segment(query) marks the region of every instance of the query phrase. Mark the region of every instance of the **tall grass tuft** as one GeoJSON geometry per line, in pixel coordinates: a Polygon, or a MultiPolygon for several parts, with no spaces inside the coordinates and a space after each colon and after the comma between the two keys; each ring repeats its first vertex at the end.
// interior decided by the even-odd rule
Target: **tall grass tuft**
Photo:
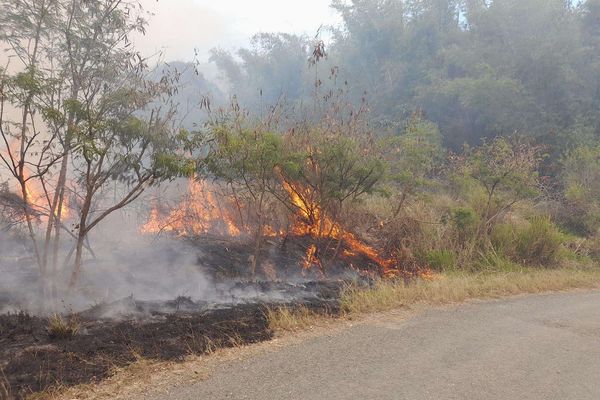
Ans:
{"type": "Polygon", "coordinates": [[[49,319],[47,329],[48,334],[51,339],[69,339],[74,337],[79,331],[79,323],[74,314],[70,315],[67,319],[63,318],[60,314],[53,314],[49,319]]]}

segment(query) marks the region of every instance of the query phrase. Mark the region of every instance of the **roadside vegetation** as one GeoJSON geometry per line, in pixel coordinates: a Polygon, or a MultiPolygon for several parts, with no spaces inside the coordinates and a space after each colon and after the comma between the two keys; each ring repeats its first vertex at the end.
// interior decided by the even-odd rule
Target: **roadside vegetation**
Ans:
{"type": "Polygon", "coordinates": [[[450,272],[438,274],[433,278],[416,280],[408,284],[402,280],[380,280],[369,287],[350,285],[342,292],[339,312],[333,313],[311,311],[305,307],[290,308],[286,307],[273,307],[266,312],[270,328],[279,333],[307,330],[337,318],[359,318],[365,314],[388,311],[418,305],[437,305],[454,304],[475,299],[492,299],[524,294],[535,294],[578,289],[600,289],[600,269],[594,266],[590,268],[568,268],[546,269],[523,268],[504,271],[472,272],[450,272]]]}
{"type": "Polygon", "coordinates": [[[359,275],[372,280],[385,279],[370,290],[348,290],[343,301],[348,311],[378,306],[359,306],[349,299],[381,293],[383,304],[402,302],[403,293],[420,290],[445,293],[444,285],[464,287],[448,298],[495,292],[485,286],[497,281],[499,292],[512,291],[509,282],[526,292],[525,283],[545,288],[542,277],[591,276],[600,259],[600,160],[597,82],[597,59],[598,33],[592,28],[599,15],[597,2],[496,2],[484,8],[468,2],[333,2],[346,24],[329,48],[318,36],[308,41],[290,36],[261,35],[254,40],[255,52],[240,52],[242,63],[223,52],[213,51],[213,59],[240,93],[226,105],[215,106],[202,97],[203,123],[190,130],[180,125],[174,95],[179,89],[178,72],[167,71],[162,75],[132,48],[128,36],[144,32],[148,21],[133,1],[105,0],[100,2],[23,0],[19,2],[0,1],[4,11],[0,40],[15,64],[0,68],[0,160],[3,182],[0,188],[1,221],[7,236],[26,243],[39,273],[40,306],[58,303],[61,287],[75,288],[85,260],[95,257],[89,235],[111,215],[135,202],[148,188],[181,177],[212,181],[231,208],[223,212],[234,229],[250,239],[252,249],[247,276],[276,279],[276,273],[266,270],[265,249],[272,237],[309,236],[305,259],[298,261],[298,269],[318,271],[322,278],[341,260],[359,275]],[[426,53],[390,46],[398,58],[388,61],[380,46],[361,47],[359,39],[371,32],[363,19],[370,14],[380,23],[379,38],[399,37],[398,44],[408,45],[420,29],[439,38],[426,53]],[[513,22],[523,30],[506,28],[506,42],[522,44],[505,70],[493,70],[484,54],[504,54],[490,44],[482,27],[504,31],[498,21],[515,15],[529,15],[513,22]],[[382,81],[373,82],[377,95],[363,91],[359,101],[356,90],[366,83],[355,68],[357,53],[374,65],[385,62],[388,79],[413,89],[409,92],[384,90],[382,81]],[[266,105],[273,85],[285,77],[284,68],[271,68],[267,80],[263,66],[285,62],[298,73],[298,79],[289,81],[289,98],[266,105]],[[533,36],[532,41],[547,44],[535,60],[527,60],[530,28],[558,18],[565,22],[544,37],[533,36]],[[257,112],[248,98],[249,84],[264,85],[264,106],[257,112]],[[544,91],[534,83],[547,78],[559,85],[561,97],[544,91]],[[429,70],[429,74],[399,77],[389,64],[407,71],[429,70]],[[544,63],[548,52],[564,56],[557,65],[544,63]],[[58,271],[69,271],[68,283],[58,282],[58,271]],[[480,60],[478,66],[457,64],[458,59],[480,60]],[[444,56],[445,65],[432,66],[433,59],[444,56]],[[537,64],[535,78],[523,71],[537,64]],[[397,26],[384,15],[399,15],[397,26]],[[589,80],[586,91],[575,83],[589,80]],[[580,52],[567,53],[574,45],[580,52]]]}
{"type": "MultiPolygon", "coordinates": [[[[237,334],[252,327],[240,303],[214,316],[216,322],[207,324],[207,313],[193,312],[195,324],[169,316],[158,328],[137,326],[129,331],[149,357],[171,359],[269,339],[274,331],[302,330],[325,318],[383,311],[420,303],[433,304],[579,288],[600,289],[600,0],[332,0],[332,7],[341,17],[343,26],[320,29],[315,37],[261,33],[235,55],[215,48],[210,58],[224,78],[230,94],[212,97],[180,82],[200,73],[196,66],[147,58],[135,49],[133,37],[146,33],[149,16],[136,0],[0,0],[0,49],[9,61],[0,66],[0,267],[9,266],[8,289],[28,298],[31,312],[53,316],[33,319],[36,325],[19,337],[25,344],[34,330],[52,345],[13,354],[30,356],[30,380],[40,389],[57,384],[49,372],[41,379],[40,365],[79,374],[79,365],[95,365],[102,370],[91,377],[107,377],[112,366],[82,359],[48,361],[43,354],[71,358],[72,352],[52,350],[78,343],[81,352],[89,351],[90,329],[73,315],[61,316],[61,301],[103,291],[110,281],[84,282],[85,273],[110,258],[93,250],[102,235],[129,245],[126,235],[167,234],[208,253],[235,257],[183,266],[164,265],[164,275],[149,274],[147,268],[123,273],[122,281],[145,281],[153,294],[163,277],[197,268],[218,283],[263,284],[331,280],[347,283],[331,315],[304,306],[272,308],[264,316],[261,304],[251,304],[255,331],[237,334]],[[189,181],[190,196],[175,209],[159,196],[174,180],[189,181]],[[109,221],[140,225],[126,233],[109,221]],[[194,336],[210,328],[212,336],[194,336]]],[[[121,347],[130,342],[98,328],[106,337],[93,343],[110,349],[123,366],[138,358],[121,347]]],[[[0,362],[0,397],[10,397],[11,387],[0,362]]],[[[12,333],[23,324],[17,315],[5,315],[12,333]]],[[[79,383],[91,378],[76,375],[68,382],[79,383]]],[[[14,362],[13,382],[22,378],[14,362]]],[[[31,390],[23,384],[18,396],[31,390]]]]}
{"type": "Polygon", "coordinates": [[[593,289],[600,288],[600,269],[585,269],[528,270],[477,274],[453,273],[441,275],[436,280],[423,280],[416,282],[412,285],[406,285],[402,283],[381,281],[369,289],[349,288],[342,296],[341,307],[347,314],[352,315],[368,312],[386,311],[392,309],[421,303],[434,305],[456,303],[472,299],[497,298],[514,295],[539,293],[572,289],[593,289]]]}

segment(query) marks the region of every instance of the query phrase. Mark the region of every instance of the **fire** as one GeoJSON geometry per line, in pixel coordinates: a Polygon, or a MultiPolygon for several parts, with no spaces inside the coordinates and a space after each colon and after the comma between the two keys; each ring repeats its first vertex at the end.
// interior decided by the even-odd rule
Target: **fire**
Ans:
{"type": "MultiPolygon", "coordinates": [[[[353,233],[346,230],[323,211],[316,200],[317,196],[313,191],[294,182],[287,181],[282,174],[279,174],[283,186],[296,210],[292,225],[286,232],[269,225],[262,226],[262,237],[275,238],[289,235],[312,238],[313,243],[308,246],[304,256],[299,262],[303,273],[314,270],[323,276],[325,269],[320,253],[330,252],[333,259],[339,254],[343,258],[354,260],[361,257],[371,265],[376,265],[378,269],[371,271],[375,275],[379,274],[391,278],[399,276],[402,272],[398,267],[398,259],[394,257],[384,257],[373,247],[365,243],[353,233]],[[328,248],[320,248],[326,241],[328,248]]],[[[230,212],[233,207],[233,201],[216,197],[206,182],[191,178],[188,184],[188,193],[174,209],[163,211],[157,204],[152,208],[148,220],[140,229],[141,233],[152,234],[167,232],[182,237],[195,237],[212,233],[232,237],[236,237],[251,233],[251,229],[236,223],[230,212]]],[[[276,277],[276,272],[273,263],[263,267],[268,276],[276,277]]],[[[361,273],[370,273],[362,269],[361,273]]]]}
{"type": "Polygon", "coordinates": [[[148,220],[140,229],[142,233],[153,234],[164,232],[172,232],[180,236],[198,236],[212,232],[217,232],[226,235],[235,237],[240,235],[241,231],[225,209],[217,200],[212,192],[207,188],[207,184],[192,177],[189,181],[188,186],[189,193],[183,199],[176,208],[171,211],[164,217],[157,206],[153,207],[148,220]]]}
{"type": "MultiPolygon", "coordinates": [[[[395,269],[396,261],[392,258],[385,258],[380,256],[377,250],[358,239],[355,234],[343,229],[329,217],[325,216],[320,207],[312,199],[315,197],[311,191],[300,186],[283,180],[283,187],[288,193],[292,202],[298,210],[298,214],[292,229],[292,232],[297,235],[310,235],[314,237],[324,237],[344,242],[343,243],[350,248],[343,250],[342,254],[347,257],[352,257],[360,254],[366,257],[383,269],[384,275],[391,276],[395,275],[397,270],[395,269]]],[[[315,255],[317,247],[313,244],[308,250],[303,265],[303,269],[310,269],[310,266],[317,265],[322,266],[316,259],[315,255]]]]}
{"type": "Polygon", "coordinates": [[[69,203],[66,197],[64,198],[63,199],[62,204],[60,208],[55,210],[54,213],[55,216],[60,216],[60,219],[63,220],[69,219],[71,215],[69,205],[69,203]]]}
{"type": "MultiPolygon", "coordinates": [[[[28,207],[36,213],[42,222],[46,222],[50,213],[50,200],[54,198],[55,193],[49,190],[52,186],[51,180],[46,182],[45,190],[40,178],[36,178],[30,179],[31,175],[25,168],[23,171],[23,177],[26,181],[25,186],[25,190],[27,198],[28,207]]],[[[15,138],[11,142],[7,144],[7,150],[1,150],[5,153],[12,155],[13,159],[19,160],[19,152],[15,150],[19,145],[19,140],[15,138]]],[[[60,215],[63,220],[70,218],[70,213],[68,200],[64,197],[61,209],[55,211],[55,216],[60,215]]],[[[17,186],[10,189],[22,197],[21,189],[17,186]]]]}
{"type": "Polygon", "coordinates": [[[316,255],[317,250],[317,246],[315,244],[311,244],[307,250],[305,258],[302,261],[302,267],[303,271],[311,270],[313,266],[317,266],[322,271],[322,264],[320,260],[316,255]]]}
{"type": "MultiPolygon", "coordinates": [[[[48,216],[50,213],[50,208],[49,203],[54,197],[54,192],[45,193],[42,184],[33,179],[29,179],[25,185],[25,189],[27,196],[27,200],[31,208],[35,211],[40,214],[40,220],[44,222],[48,221],[48,216]]],[[[65,220],[71,217],[68,199],[64,196],[60,209],[54,209],[54,215],[56,216],[60,215],[61,220],[65,220]]],[[[25,180],[30,176],[25,172],[25,180]]]]}

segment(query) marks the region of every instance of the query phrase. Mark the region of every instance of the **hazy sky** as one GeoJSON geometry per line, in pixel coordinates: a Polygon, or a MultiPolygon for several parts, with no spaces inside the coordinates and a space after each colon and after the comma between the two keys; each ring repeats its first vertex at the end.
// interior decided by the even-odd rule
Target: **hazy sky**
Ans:
{"type": "Polygon", "coordinates": [[[284,32],[314,35],[321,24],[339,24],[339,18],[329,6],[331,0],[157,0],[141,0],[145,9],[153,13],[146,36],[136,39],[136,45],[144,54],[152,54],[160,50],[164,51],[166,60],[190,60],[193,56],[193,49],[198,48],[202,55],[206,55],[209,49],[215,47],[222,47],[229,50],[246,44],[249,37],[258,32],[284,32]]]}

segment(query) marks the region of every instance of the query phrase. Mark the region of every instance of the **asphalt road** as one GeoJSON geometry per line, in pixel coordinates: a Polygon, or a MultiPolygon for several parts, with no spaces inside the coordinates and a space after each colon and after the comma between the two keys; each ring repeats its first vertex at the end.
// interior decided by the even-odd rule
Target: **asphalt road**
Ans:
{"type": "Polygon", "coordinates": [[[392,316],[360,324],[270,352],[255,355],[246,360],[226,363],[214,370],[206,380],[174,390],[165,398],[177,400],[208,399],[212,400],[229,399],[277,400],[281,399],[324,400],[349,399],[436,399],[497,399],[600,400],[600,292],[570,293],[522,297],[418,312],[407,319],[392,316]]]}

